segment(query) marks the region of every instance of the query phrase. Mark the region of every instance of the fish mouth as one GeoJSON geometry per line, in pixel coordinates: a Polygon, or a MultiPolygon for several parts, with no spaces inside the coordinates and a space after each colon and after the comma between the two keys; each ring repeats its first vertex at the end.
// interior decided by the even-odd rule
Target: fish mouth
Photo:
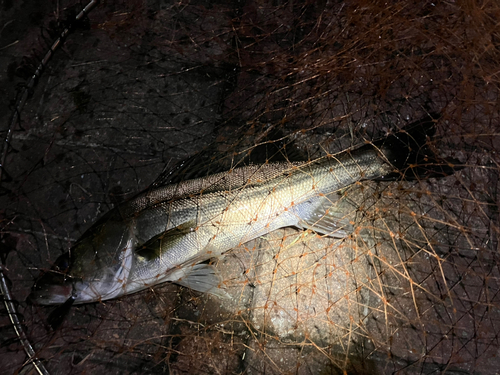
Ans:
{"type": "Polygon", "coordinates": [[[62,254],[56,261],[51,270],[41,274],[41,275],[36,281],[32,289],[31,294],[27,297],[27,302],[43,305],[61,304],[66,302],[69,298],[73,296],[74,286],[74,282],[67,274],[69,267],[69,254],[62,254]]]}
{"type": "Polygon", "coordinates": [[[42,275],[36,282],[32,289],[31,293],[28,297],[27,301],[33,303],[43,305],[63,304],[70,298],[73,296],[73,282],[63,275],[52,271],[49,271],[42,275]]]}

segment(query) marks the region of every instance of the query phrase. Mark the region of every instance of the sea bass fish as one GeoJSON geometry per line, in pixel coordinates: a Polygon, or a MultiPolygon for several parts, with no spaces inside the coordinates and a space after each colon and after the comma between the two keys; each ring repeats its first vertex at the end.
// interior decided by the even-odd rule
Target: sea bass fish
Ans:
{"type": "Polygon", "coordinates": [[[214,266],[202,262],[221,255],[232,248],[282,227],[307,228],[324,235],[337,237],[346,235],[347,229],[331,208],[334,203],[336,192],[358,181],[406,178],[411,179],[450,173],[451,162],[436,157],[425,143],[435,132],[434,119],[428,117],[380,140],[369,142],[358,148],[333,155],[326,155],[313,161],[295,162],[271,162],[234,168],[225,172],[151,188],[112,209],[83,234],[69,252],[59,257],[52,269],[44,274],[35,284],[30,299],[39,304],[62,304],[68,301],[78,304],[107,300],[133,293],[167,281],[178,283],[196,290],[222,296],[226,295],[214,266]]]}

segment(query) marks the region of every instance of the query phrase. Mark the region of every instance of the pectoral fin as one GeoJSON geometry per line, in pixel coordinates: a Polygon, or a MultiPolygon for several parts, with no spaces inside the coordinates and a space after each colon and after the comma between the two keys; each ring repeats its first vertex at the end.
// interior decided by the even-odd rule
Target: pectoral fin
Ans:
{"type": "Polygon", "coordinates": [[[160,234],[155,236],[143,244],[137,247],[136,252],[137,256],[146,261],[150,261],[161,256],[163,252],[176,246],[176,242],[182,239],[187,234],[193,231],[196,226],[195,220],[188,221],[176,227],[170,229],[160,234]]]}
{"type": "MultiPolygon", "coordinates": [[[[170,270],[164,281],[170,281],[200,292],[212,294],[221,298],[229,298],[229,296],[222,287],[222,280],[216,268],[209,264],[197,263],[204,261],[208,258],[206,250],[197,256],[192,258],[188,261],[181,264],[170,270]]],[[[189,221],[156,236],[145,243],[136,250],[137,256],[143,261],[149,262],[161,256],[170,249],[175,249],[177,245],[176,242],[181,241],[183,237],[192,232],[195,226],[195,221],[189,221]]]]}

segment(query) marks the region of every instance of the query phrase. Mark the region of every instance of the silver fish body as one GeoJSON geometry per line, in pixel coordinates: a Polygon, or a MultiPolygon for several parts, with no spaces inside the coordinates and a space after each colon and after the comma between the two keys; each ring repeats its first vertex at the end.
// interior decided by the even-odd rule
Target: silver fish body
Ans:
{"type": "Polygon", "coordinates": [[[201,262],[220,255],[236,246],[283,227],[311,228],[325,235],[344,235],[338,219],[329,212],[335,192],[358,181],[368,179],[382,179],[419,162],[430,159],[425,145],[427,135],[434,130],[430,119],[430,124],[411,128],[411,132],[404,131],[354,150],[326,156],[311,162],[281,162],[235,168],[229,171],[148,190],[111,210],[88,230],[69,252],[58,260],[52,271],[48,272],[35,284],[30,300],[42,304],[60,304],[71,298],[75,304],[106,300],[133,293],[163,282],[171,281],[202,291],[221,296],[225,294],[214,268],[201,262]]]}
{"type": "MultiPolygon", "coordinates": [[[[328,206],[329,194],[363,178],[377,177],[394,169],[386,163],[378,162],[375,152],[365,152],[362,158],[354,159],[348,155],[336,160],[328,158],[312,163],[283,163],[237,168],[231,171],[212,176],[215,183],[208,192],[203,189],[193,196],[183,197],[170,203],[162,203],[153,210],[137,217],[136,228],[145,228],[159,216],[165,218],[156,230],[157,234],[136,251],[128,282],[124,287],[125,295],[165,281],[176,281],[187,277],[185,284],[195,289],[217,293],[216,285],[206,282],[206,288],[190,284],[189,277],[192,273],[191,267],[209,258],[216,257],[237,246],[282,227],[294,226],[300,228],[313,227],[315,222],[326,218],[325,213],[328,206]]],[[[201,184],[207,181],[195,180],[187,183],[201,184]]],[[[202,266],[200,276],[209,268],[202,266]]],[[[338,229],[331,225],[331,232],[338,229]]]]}

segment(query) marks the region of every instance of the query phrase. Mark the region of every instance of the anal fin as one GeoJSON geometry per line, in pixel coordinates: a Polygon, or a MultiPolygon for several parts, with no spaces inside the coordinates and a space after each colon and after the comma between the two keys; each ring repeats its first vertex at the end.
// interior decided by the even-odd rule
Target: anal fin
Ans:
{"type": "Polygon", "coordinates": [[[300,204],[295,207],[295,211],[300,218],[298,224],[302,229],[309,229],[319,234],[336,238],[344,238],[355,229],[346,215],[346,206],[339,204],[341,196],[337,193],[333,193],[325,196],[319,196],[300,204]]]}
{"type": "Polygon", "coordinates": [[[214,266],[209,264],[202,263],[191,266],[184,267],[175,273],[180,276],[178,280],[171,280],[175,283],[197,291],[214,295],[220,298],[231,298],[225,290],[224,290],[220,274],[214,266]]]}

